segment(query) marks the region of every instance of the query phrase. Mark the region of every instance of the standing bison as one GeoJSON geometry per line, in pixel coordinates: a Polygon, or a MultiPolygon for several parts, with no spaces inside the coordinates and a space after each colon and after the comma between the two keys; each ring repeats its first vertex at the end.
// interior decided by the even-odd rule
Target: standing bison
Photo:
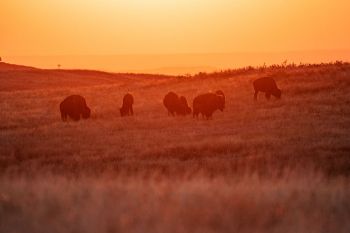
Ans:
{"type": "Polygon", "coordinates": [[[274,79],[270,77],[263,77],[254,81],[253,84],[255,92],[254,95],[254,99],[257,100],[257,96],[259,91],[262,92],[266,93],[265,94],[266,99],[270,99],[271,95],[272,95],[279,99],[281,98],[281,90],[278,88],[274,79]]]}
{"type": "Polygon", "coordinates": [[[212,118],[212,114],[218,109],[221,111],[223,111],[225,107],[225,97],[222,91],[218,91],[215,93],[208,93],[197,96],[193,101],[193,117],[198,117],[198,116],[200,112],[204,118],[204,116],[208,119],[212,118]]]}
{"type": "Polygon", "coordinates": [[[177,94],[173,92],[168,92],[170,93],[166,94],[163,100],[163,103],[164,105],[168,111],[168,115],[176,116],[175,115],[179,102],[179,98],[177,94]]]}
{"type": "Polygon", "coordinates": [[[125,116],[133,115],[133,107],[134,99],[132,95],[128,93],[124,96],[123,101],[123,103],[121,108],[120,109],[120,113],[122,117],[125,116]]]}
{"type": "Polygon", "coordinates": [[[75,121],[79,121],[81,117],[84,119],[86,119],[90,117],[91,111],[89,107],[87,105],[85,100],[83,96],[77,95],[71,95],[66,98],[62,101],[60,105],[60,109],[62,121],[67,121],[67,116],[68,116],[75,121]]]}
{"type": "Polygon", "coordinates": [[[186,98],[183,96],[179,97],[176,93],[172,92],[170,92],[164,97],[163,102],[164,105],[168,111],[168,115],[173,115],[171,116],[180,115],[184,116],[190,114],[191,114],[192,110],[191,109],[188,105],[186,98]]]}

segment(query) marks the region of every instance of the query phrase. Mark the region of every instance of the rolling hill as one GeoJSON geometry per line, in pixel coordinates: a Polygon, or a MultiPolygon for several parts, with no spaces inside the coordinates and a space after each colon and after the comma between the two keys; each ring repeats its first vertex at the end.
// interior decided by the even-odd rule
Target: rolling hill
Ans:
{"type": "Polygon", "coordinates": [[[349,197],[350,163],[350,67],[348,63],[336,62],[327,64],[277,65],[266,67],[248,67],[211,73],[204,72],[189,76],[168,76],[144,74],[118,74],[84,70],[45,70],[6,64],[1,64],[0,85],[0,232],[185,232],[238,232],[347,232],[350,227],[349,197]],[[185,96],[190,104],[198,94],[221,89],[226,94],[226,110],[215,112],[212,120],[168,116],[162,102],[164,95],[170,91],[185,96]],[[58,104],[71,93],[83,95],[92,111],[91,118],[87,120],[62,122],[58,104]],[[262,93],[254,102],[252,82],[262,76],[273,76],[282,92],[282,99],[267,101],[262,93]],[[119,109],[125,92],[132,93],[135,100],[133,117],[120,117],[119,109]]]}

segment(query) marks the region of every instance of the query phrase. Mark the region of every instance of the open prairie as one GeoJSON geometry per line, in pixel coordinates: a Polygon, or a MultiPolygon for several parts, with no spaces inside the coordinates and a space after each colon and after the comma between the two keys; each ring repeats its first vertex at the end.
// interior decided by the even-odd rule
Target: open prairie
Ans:
{"type": "Polygon", "coordinates": [[[231,232],[350,232],[350,83],[350,64],[338,62],[329,64],[309,65],[287,65],[229,70],[210,74],[202,73],[191,76],[174,76],[135,74],[118,74],[81,70],[43,70],[0,63],[0,232],[231,232]],[[223,112],[215,111],[212,120],[194,119],[190,116],[184,117],[170,117],[162,103],[164,95],[171,91],[184,95],[192,106],[193,98],[202,93],[222,90],[226,97],[226,106],[223,112]],[[62,122],[58,105],[67,95],[78,94],[83,95],[92,111],[90,120],[62,122]],[[281,101],[273,97],[268,102],[262,92],[258,97],[258,102],[253,100],[253,80],[265,76],[273,76],[282,92],[281,101]],[[119,112],[123,97],[126,92],[132,93],[135,100],[133,117],[121,118],[119,112]]]}

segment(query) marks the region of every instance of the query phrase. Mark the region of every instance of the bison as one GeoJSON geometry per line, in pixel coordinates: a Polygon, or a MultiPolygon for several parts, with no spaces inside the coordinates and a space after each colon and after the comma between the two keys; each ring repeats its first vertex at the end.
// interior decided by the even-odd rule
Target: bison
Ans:
{"type": "Polygon", "coordinates": [[[192,110],[191,109],[188,105],[187,99],[183,96],[182,95],[179,99],[179,104],[177,109],[177,113],[178,115],[182,115],[184,116],[188,114],[191,114],[192,110]]]}
{"type": "Polygon", "coordinates": [[[79,121],[81,117],[84,119],[86,119],[90,117],[91,111],[89,107],[88,107],[86,103],[85,98],[79,95],[71,95],[64,99],[60,104],[60,109],[62,121],[67,121],[67,116],[68,116],[75,121],[79,121]]]}
{"type": "Polygon", "coordinates": [[[186,98],[183,96],[179,97],[176,93],[172,92],[170,92],[164,97],[163,102],[164,105],[168,111],[168,115],[173,115],[171,116],[180,115],[184,116],[190,114],[191,114],[192,110],[191,109],[188,105],[186,98]]]}
{"type": "Polygon", "coordinates": [[[132,95],[128,93],[123,97],[123,103],[121,108],[120,109],[120,113],[122,117],[125,116],[133,115],[133,107],[134,99],[132,95]]]}
{"type": "Polygon", "coordinates": [[[274,79],[270,77],[261,77],[263,78],[256,79],[253,83],[254,88],[255,92],[254,95],[254,99],[257,100],[257,96],[259,91],[261,92],[265,92],[265,95],[266,99],[270,99],[271,95],[272,95],[279,99],[281,98],[281,90],[278,88],[274,79]]]}
{"type": "Polygon", "coordinates": [[[218,109],[222,111],[224,110],[225,106],[225,97],[222,92],[218,94],[216,93],[207,93],[197,96],[193,101],[193,117],[198,117],[198,116],[200,112],[204,118],[204,116],[208,119],[212,118],[212,114],[218,109]]]}
{"type": "Polygon", "coordinates": [[[168,115],[170,115],[174,116],[176,112],[179,101],[179,98],[177,94],[173,92],[168,92],[170,93],[166,94],[163,100],[163,103],[166,108],[168,111],[168,115]]]}

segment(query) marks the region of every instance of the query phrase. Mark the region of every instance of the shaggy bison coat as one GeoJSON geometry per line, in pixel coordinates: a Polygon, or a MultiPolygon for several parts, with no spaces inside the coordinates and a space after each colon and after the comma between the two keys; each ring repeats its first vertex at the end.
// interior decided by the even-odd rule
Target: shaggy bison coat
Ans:
{"type": "Polygon", "coordinates": [[[163,103],[167,110],[169,115],[175,116],[175,114],[179,115],[183,115],[183,116],[187,115],[191,113],[191,109],[188,105],[186,98],[183,96],[179,97],[176,93],[172,92],[170,92],[164,97],[163,102],[163,103]]]}
{"type": "Polygon", "coordinates": [[[66,98],[61,102],[60,107],[61,117],[63,121],[67,121],[68,116],[75,121],[81,120],[79,119],[81,118],[86,119],[90,117],[91,111],[89,107],[87,105],[85,100],[83,96],[77,95],[71,95],[66,98]]]}
{"type": "Polygon", "coordinates": [[[132,95],[128,93],[123,97],[123,103],[121,108],[120,109],[120,113],[122,117],[124,116],[133,115],[133,107],[134,99],[132,95]]]}
{"type": "Polygon", "coordinates": [[[255,92],[254,95],[254,99],[257,100],[258,91],[259,92],[264,92],[267,99],[270,99],[271,95],[272,95],[279,99],[281,98],[281,90],[278,88],[274,79],[270,77],[265,77],[257,79],[253,83],[254,88],[255,92]]]}
{"type": "Polygon", "coordinates": [[[219,93],[220,94],[214,93],[208,93],[197,96],[193,101],[193,117],[198,117],[198,116],[200,112],[204,118],[204,115],[207,119],[212,118],[212,114],[218,109],[222,111],[224,110],[225,106],[225,97],[223,94],[219,93]]]}

